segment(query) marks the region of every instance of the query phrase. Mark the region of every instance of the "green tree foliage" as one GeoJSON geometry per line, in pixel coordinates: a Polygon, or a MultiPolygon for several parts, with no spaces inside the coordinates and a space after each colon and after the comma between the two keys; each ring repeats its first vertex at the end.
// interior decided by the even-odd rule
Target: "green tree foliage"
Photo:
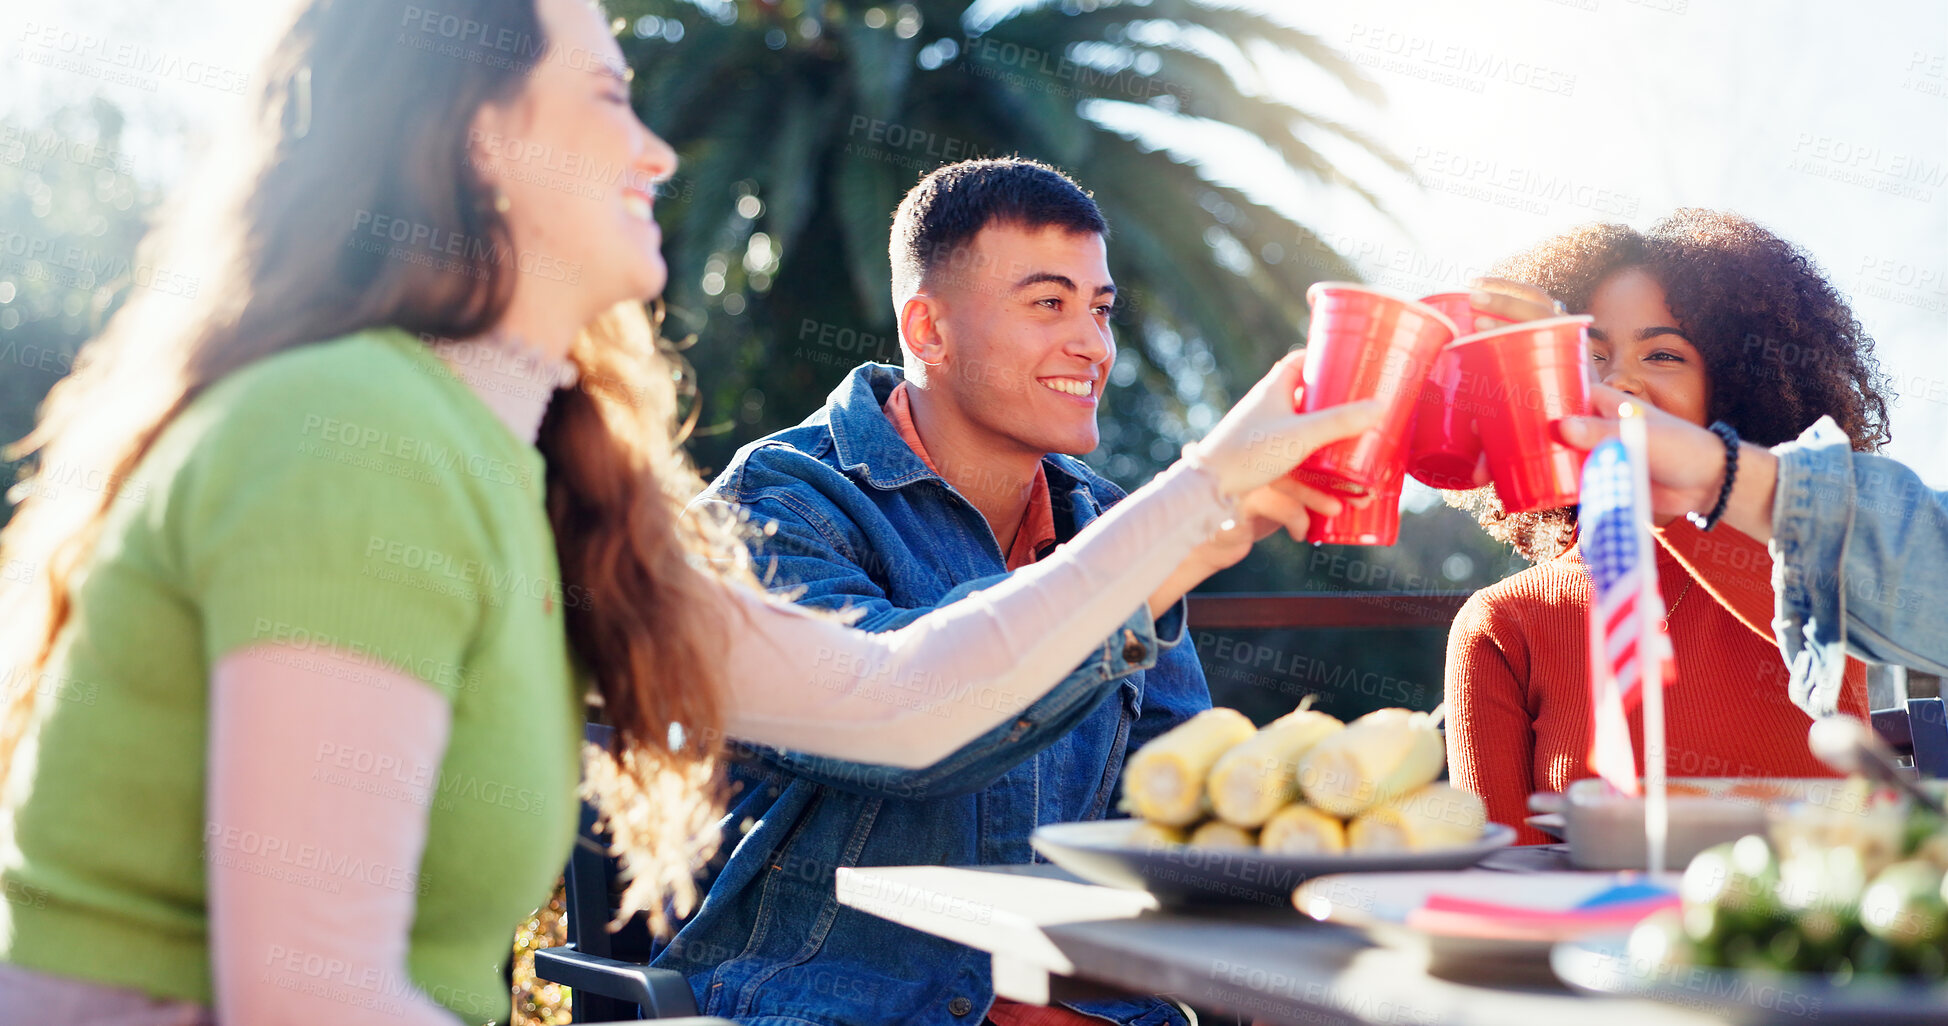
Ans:
{"type": "Polygon", "coordinates": [[[1270,98],[1253,88],[1273,51],[1306,59],[1364,96],[1378,91],[1329,47],[1265,15],[1193,0],[1081,3],[822,0],[618,0],[610,5],[636,73],[636,101],[647,122],[676,146],[684,162],[662,202],[672,274],[670,332],[699,340],[691,355],[705,389],[700,461],[719,466],[736,443],[798,421],[860,359],[898,362],[887,253],[889,217],[902,194],[929,169],[961,158],[1020,154],[1063,167],[1094,193],[1113,226],[1110,259],[1124,302],[1118,325],[1124,365],[1108,398],[1104,447],[1092,459],[1125,482],[1148,477],[1304,332],[1304,290],[1317,279],[1351,277],[1352,270],[1304,226],[1107,122],[1135,114],[1169,128],[1216,124],[1251,132],[1303,175],[1338,180],[1309,139],[1331,134],[1390,160],[1356,132],[1270,98]]]}
{"type": "MultiPolygon", "coordinates": [[[[691,448],[706,470],[721,466],[738,444],[802,420],[859,361],[899,362],[886,244],[891,213],[906,190],[934,166],[969,157],[1021,154],[1063,167],[1093,192],[1111,222],[1110,265],[1119,285],[1119,364],[1104,402],[1103,445],[1089,460],[1122,484],[1141,483],[1164,465],[1306,331],[1305,289],[1317,279],[1353,279],[1356,273],[1307,226],[1206,175],[1145,136],[1115,129],[1138,115],[1162,132],[1229,126],[1255,136],[1297,173],[1368,195],[1335,171],[1312,142],[1332,135],[1398,170],[1399,162],[1358,132],[1264,95],[1270,54],[1305,60],[1355,94],[1379,102],[1378,88],[1322,41],[1261,13],[1201,0],[913,0],[614,0],[620,39],[636,73],[635,102],[646,121],[677,148],[683,163],[658,202],[670,272],[668,333],[696,339],[688,354],[701,385],[703,431],[691,448]]],[[[1440,508],[1412,518],[1400,549],[1364,551],[1357,575],[1296,545],[1275,543],[1213,584],[1228,590],[1465,590],[1502,576],[1508,557],[1459,513],[1440,508]]]]}

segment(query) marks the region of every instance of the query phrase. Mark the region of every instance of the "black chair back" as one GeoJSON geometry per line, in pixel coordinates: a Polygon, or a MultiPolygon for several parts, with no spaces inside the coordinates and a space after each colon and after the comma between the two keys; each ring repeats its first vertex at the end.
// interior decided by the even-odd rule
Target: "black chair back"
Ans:
{"type": "MultiPolygon", "coordinates": [[[[596,829],[597,809],[585,799],[581,804],[578,834],[565,873],[566,947],[536,951],[536,976],[573,987],[573,1021],[590,1023],[695,1016],[694,997],[680,973],[647,966],[654,950],[646,916],[638,914],[614,931],[609,928],[621,904],[620,860],[608,854],[612,838],[596,829]]],[[[608,749],[613,739],[612,727],[591,723],[584,728],[587,742],[608,749]]]]}
{"type": "MultiPolygon", "coordinates": [[[[639,914],[613,932],[608,928],[620,907],[622,889],[619,860],[608,852],[613,840],[607,832],[596,830],[598,812],[594,805],[583,799],[576,842],[565,875],[568,941],[582,952],[629,961],[647,962],[652,954],[652,941],[644,916],[639,914]]],[[[589,722],[585,728],[586,741],[606,749],[613,738],[613,727],[589,722]]]]}

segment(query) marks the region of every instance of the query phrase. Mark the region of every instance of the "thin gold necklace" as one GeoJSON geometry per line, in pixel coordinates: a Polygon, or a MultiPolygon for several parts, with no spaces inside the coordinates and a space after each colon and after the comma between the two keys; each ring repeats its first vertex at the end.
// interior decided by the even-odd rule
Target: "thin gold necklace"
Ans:
{"type": "Polygon", "coordinates": [[[1668,632],[1671,617],[1687,595],[1695,579],[1687,578],[1686,584],[1663,618],[1664,629],[1668,632]]]}

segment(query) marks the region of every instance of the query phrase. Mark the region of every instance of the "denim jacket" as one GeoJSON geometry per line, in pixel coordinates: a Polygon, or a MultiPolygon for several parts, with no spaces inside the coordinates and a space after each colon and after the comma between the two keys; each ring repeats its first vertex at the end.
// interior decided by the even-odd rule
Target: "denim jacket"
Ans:
{"type": "Polygon", "coordinates": [[[1779,460],[1770,549],[1774,558],[1775,634],[1791,672],[1790,687],[1793,701],[1816,718],[1836,709],[1847,654],[1948,675],[1948,493],[1929,490],[1907,467],[1886,458],[1852,452],[1847,436],[1825,416],[1794,441],[1773,449],[1779,460]]]}
{"type": "MultiPolygon", "coordinates": [[[[1154,624],[1138,596],[1134,615],[1061,684],[1019,716],[929,769],[902,770],[769,749],[749,750],[733,764],[724,849],[711,869],[706,899],[654,962],[684,973],[703,1013],[763,1026],[978,1026],[993,999],[989,955],[838,904],[833,887],[838,866],[1025,864],[1035,859],[1028,837],[1037,824],[1102,818],[1113,811],[1125,753],[1211,704],[1194,647],[1182,644],[1183,604],[1154,624]]],[[[807,421],[744,447],[700,500],[740,503],[767,532],[754,546],[758,572],[808,606],[860,610],[862,630],[887,631],[1006,577],[1003,554],[982,514],[931,471],[904,442],[880,406],[903,376],[898,368],[866,363],[853,371],[807,421]]],[[[1067,539],[1124,494],[1074,459],[1051,455],[1044,460],[1059,538],[1067,539]]],[[[1077,1010],[1128,1026],[1185,1023],[1171,1003],[1145,997],[1080,1003],[1077,1010]]]]}

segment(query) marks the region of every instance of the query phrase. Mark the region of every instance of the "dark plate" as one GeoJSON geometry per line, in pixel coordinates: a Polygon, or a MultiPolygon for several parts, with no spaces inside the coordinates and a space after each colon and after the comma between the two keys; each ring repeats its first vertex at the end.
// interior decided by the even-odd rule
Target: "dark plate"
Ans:
{"type": "Polygon", "coordinates": [[[1693,967],[1659,969],[1643,963],[1633,964],[1627,956],[1625,937],[1611,936],[1557,944],[1552,950],[1549,962],[1557,977],[1574,989],[1599,995],[1637,997],[1710,1012],[1742,1024],[1837,1022],[1850,1026],[1900,1026],[1948,1023],[1948,986],[1875,979],[1836,985],[1820,975],[1693,967]]]}
{"type": "Polygon", "coordinates": [[[1565,839],[1567,835],[1567,827],[1565,817],[1561,812],[1554,812],[1528,816],[1525,820],[1525,824],[1559,840],[1565,839]]]}
{"type": "Polygon", "coordinates": [[[1149,892],[1166,904],[1207,903],[1247,903],[1289,909],[1293,889],[1314,876],[1340,873],[1464,869],[1513,841],[1516,831],[1502,824],[1488,824],[1480,840],[1469,846],[1422,853],[1319,855],[1309,856],[1273,855],[1253,850],[1210,849],[1176,845],[1150,846],[1128,840],[1138,821],[1124,819],[1044,825],[1035,829],[1030,840],[1035,849],[1055,864],[1094,883],[1149,892]]]}

